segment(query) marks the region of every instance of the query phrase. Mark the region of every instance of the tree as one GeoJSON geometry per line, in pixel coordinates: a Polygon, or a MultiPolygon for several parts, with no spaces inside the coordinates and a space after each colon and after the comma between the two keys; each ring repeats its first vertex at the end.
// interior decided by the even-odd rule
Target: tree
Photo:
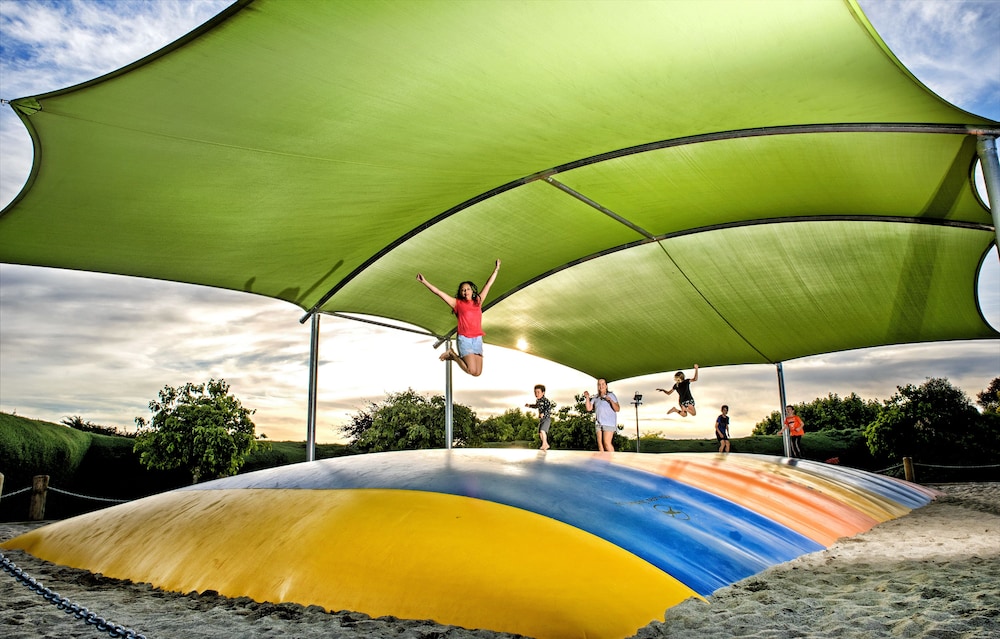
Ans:
{"type": "Polygon", "coordinates": [[[983,413],[1000,413],[1000,376],[993,379],[987,389],[977,394],[977,402],[983,409],[983,413]]]}
{"type": "MultiPolygon", "coordinates": [[[[880,407],[876,400],[865,400],[852,392],[849,396],[842,398],[832,392],[825,398],[817,398],[811,402],[793,405],[796,413],[802,418],[808,431],[864,429],[878,416],[880,407]]],[[[755,426],[752,435],[771,435],[780,433],[782,419],[780,411],[775,411],[755,426]]]]}
{"type": "Polygon", "coordinates": [[[115,427],[103,426],[86,421],[81,416],[65,417],[60,423],[66,426],[77,430],[111,436],[129,436],[127,433],[121,432],[115,427]]]}
{"type": "MultiPolygon", "coordinates": [[[[373,402],[352,417],[350,423],[342,428],[353,448],[362,452],[374,452],[436,448],[445,448],[445,398],[439,395],[428,398],[410,389],[400,393],[388,393],[385,400],[379,403],[373,402]]],[[[482,440],[478,429],[479,421],[474,412],[466,406],[455,403],[453,407],[453,445],[478,446],[482,440]]]]}
{"type": "Polygon", "coordinates": [[[158,399],[149,402],[149,408],[153,415],[149,422],[140,416],[135,419],[139,431],[133,449],[140,454],[140,463],[150,469],[167,470],[181,468],[191,473],[192,483],[234,474],[241,468],[247,456],[263,444],[256,439],[254,424],[250,417],[255,411],[244,408],[238,399],[230,394],[226,380],[214,380],[198,385],[189,383],[177,388],[167,385],[158,393],[158,399]]]}
{"type": "Polygon", "coordinates": [[[920,386],[907,385],[897,388],[898,392],[881,407],[878,417],[867,428],[865,433],[870,451],[874,456],[892,460],[897,460],[907,456],[926,461],[963,461],[980,452],[971,446],[979,439],[979,431],[985,424],[966,394],[943,378],[930,378],[920,386]]]}
{"type": "Polygon", "coordinates": [[[487,418],[481,422],[479,430],[483,441],[489,442],[524,441],[529,441],[537,439],[538,425],[538,418],[525,413],[518,408],[506,410],[502,415],[487,418]]]}

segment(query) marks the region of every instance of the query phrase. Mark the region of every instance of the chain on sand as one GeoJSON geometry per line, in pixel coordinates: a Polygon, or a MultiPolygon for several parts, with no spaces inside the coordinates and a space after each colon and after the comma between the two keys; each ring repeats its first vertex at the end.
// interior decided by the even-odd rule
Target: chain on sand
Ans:
{"type": "Polygon", "coordinates": [[[9,573],[18,581],[25,585],[32,591],[40,595],[47,601],[56,605],[57,609],[73,615],[88,624],[93,625],[101,632],[107,632],[112,638],[141,639],[146,639],[145,635],[136,633],[135,631],[107,621],[85,608],[73,603],[44,586],[0,552],[0,564],[5,572],[9,573]]]}

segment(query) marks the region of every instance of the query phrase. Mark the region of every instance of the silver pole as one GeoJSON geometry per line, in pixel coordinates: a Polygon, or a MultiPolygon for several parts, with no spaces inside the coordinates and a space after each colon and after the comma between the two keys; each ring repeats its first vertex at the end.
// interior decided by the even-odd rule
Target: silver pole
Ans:
{"type": "Polygon", "coordinates": [[[998,238],[998,244],[1000,244],[1000,165],[994,136],[979,134],[977,138],[977,150],[982,167],[994,228],[998,238]]]}
{"type": "Polygon", "coordinates": [[[642,394],[636,392],[632,402],[635,406],[636,418],[636,452],[639,453],[640,451],[640,434],[639,421],[638,408],[642,401],[642,394]]]}
{"type": "Polygon", "coordinates": [[[316,423],[318,363],[320,320],[319,312],[312,314],[311,321],[310,356],[309,363],[307,429],[306,454],[306,461],[315,461],[315,445],[316,423]]]}
{"type": "MultiPolygon", "coordinates": [[[[781,427],[784,423],[784,420],[787,416],[785,412],[787,406],[783,373],[782,362],[776,364],[781,405],[780,413],[781,427]]],[[[784,452],[785,457],[791,457],[790,438],[788,431],[782,430],[782,436],[784,452]]]]}
{"type": "MultiPolygon", "coordinates": [[[[445,361],[446,371],[446,377],[445,382],[446,386],[445,423],[445,448],[449,450],[452,448],[453,436],[453,405],[452,382],[452,361],[449,359],[445,361]]],[[[447,339],[445,344],[446,349],[451,350],[451,340],[447,339]]]]}

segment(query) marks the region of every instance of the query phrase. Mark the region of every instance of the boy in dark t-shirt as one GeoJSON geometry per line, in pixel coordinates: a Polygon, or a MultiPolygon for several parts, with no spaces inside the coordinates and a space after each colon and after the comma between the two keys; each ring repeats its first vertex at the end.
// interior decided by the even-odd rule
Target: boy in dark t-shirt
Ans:
{"type": "Polygon", "coordinates": [[[540,450],[547,451],[550,447],[547,441],[547,434],[551,424],[551,410],[556,405],[543,395],[546,389],[544,385],[539,384],[534,386],[534,392],[536,399],[534,404],[525,404],[525,407],[537,409],[539,414],[539,434],[541,442],[540,450]]]}
{"type": "Polygon", "coordinates": [[[719,443],[719,453],[730,452],[729,427],[730,419],[728,415],[729,406],[724,404],[721,408],[721,413],[717,418],[715,430],[717,439],[719,443]]]}

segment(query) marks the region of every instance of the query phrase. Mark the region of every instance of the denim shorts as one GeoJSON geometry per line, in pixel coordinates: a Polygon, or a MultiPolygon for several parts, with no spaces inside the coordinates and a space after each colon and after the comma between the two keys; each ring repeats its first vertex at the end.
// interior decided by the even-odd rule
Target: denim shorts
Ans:
{"type": "Polygon", "coordinates": [[[456,340],[459,356],[464,357],[469,354],[483,356],[483,343],[482,336],[474,337],[467,337],[460,335],[458,335],[456,340]]]}

